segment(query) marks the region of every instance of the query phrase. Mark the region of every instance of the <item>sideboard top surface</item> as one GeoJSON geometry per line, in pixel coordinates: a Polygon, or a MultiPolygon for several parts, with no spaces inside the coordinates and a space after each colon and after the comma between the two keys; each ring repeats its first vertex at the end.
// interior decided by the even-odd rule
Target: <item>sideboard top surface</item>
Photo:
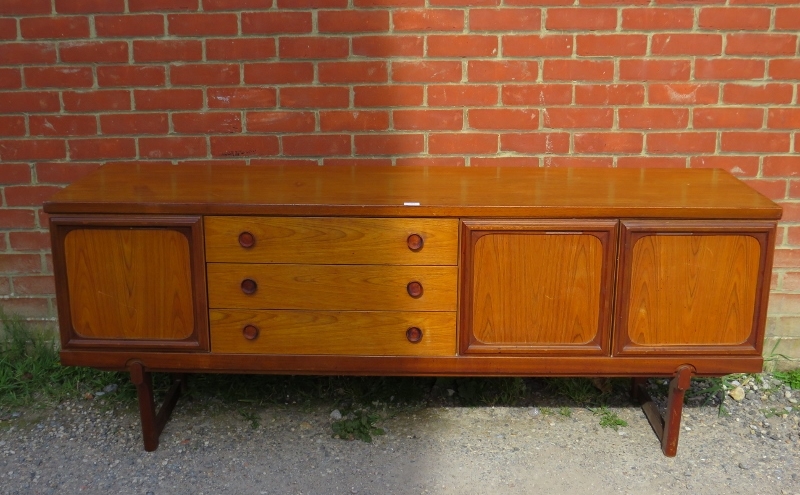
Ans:
{"type": "Polygon", "coordinates": [[[553,218],[594,217],[757,219],[779,219],[781,208],[725,171],[714,169],[614,169],[435,167],[345,166],[251,166],[204,163],[188,165],[138,164],[106,164],[56,194],[43,207],[47,213],[270,215],[450,217],[472,216],[553,218]]]}

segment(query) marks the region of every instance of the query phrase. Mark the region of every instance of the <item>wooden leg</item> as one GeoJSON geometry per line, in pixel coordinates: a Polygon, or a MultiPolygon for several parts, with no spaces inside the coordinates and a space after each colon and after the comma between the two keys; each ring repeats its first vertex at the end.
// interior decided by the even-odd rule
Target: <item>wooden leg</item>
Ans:
{"type": "Polygon", "coordinates": [[[642,408],[656,435],[661,442],[662,451],[667,458],[676,456],[679,436],[682,410],[685,391],[689,388],[693,371],[693,367],[684,365],[678,368],[670,383],[666,414],[666,418],[662,417],[658,408],[644,388],[644,379],[637,378],[633,379],[631,395],[640,402],[642,408]]]}
{"type": "Polygon", "coordinates": [[[159,437],[174,408],[182,392],[186,391],[186,382],[185,375],[181,374],[173,375],[173,382],[167,393],[161,408],[156,413],[152,384],[152,377],[140,362],[135,362],[129,366],[132,383],[136,386],[139,404],[144,446],[146,451],[155,451],[159,443],[159,437]]]}

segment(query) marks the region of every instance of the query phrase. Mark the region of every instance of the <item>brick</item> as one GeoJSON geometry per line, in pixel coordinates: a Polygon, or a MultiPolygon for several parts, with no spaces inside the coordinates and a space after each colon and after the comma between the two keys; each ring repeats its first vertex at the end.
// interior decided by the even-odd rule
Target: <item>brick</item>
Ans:
{"type": "Polygon", "coordinates": [[[423,110],[416,109],[412,110],[394,110],[392,117],[395,129],[402,130],[461,130],[463,127],[463,112],[460,110],[423,110]]]}
{"type": "Polygon", "coordinates": [[[33,251],[50,250],[50,239],[49,232],[31,231],[26,232],[9,232],[9,244],[12,249],[16,251],[33,251]]]}
{"type": "Polygon", "coordinates": [[[574,151],[577,153],[598,154],[617,153],[641,153],[643,146],[643,135],[639,133],[609,132],[602,133],[574,133],[574,151]]]}
{"type": "Polygon", "coordinates": [[[6,201],[6,206],[11,207],[18,207],[29,206],[40,207],[45,200],[49,199],[52,195],[61,190],[61,187],[54,186],[32,185],[24,185],[20,186],[6,186],[4,190],[6,201]]]}
{"type": "Polygon", "coordinates": [[[560,156],[546,156],[543,161],[544,167],[577,167],[586,168],[590,167],[595,168],[611,168],[613,165],[613,158],[609,157],[580,157],[570,156],[566,157],[560,156]]]}
{"type": "Polygon", "coordinates": [[[800,199],[800,181],[794,180],[789,182],[790,186],[789,193],[788,197],[794,199],[800,199]]]}
{"type": "Polygon", "coordinates": [[[756,156],[693,156],[690,160],[690,164],[691,168],[718,168],[726,170],[737,176],[744,177],[753,177],[758,174],[759,164],[759,158],[756,156]]]}
{"type": "Polygon", "coordinates": [[[213,64],[206,63],[202,64],[195,64],[175,65],[170,68],[170,80],[173,85],[206,86],[211,85],[238,85],[240,81],[239,67],[238,64],[213,64]]]}
{"type": "Polygon", "coordinates": [[[790,148],[790,135],[786,133],[761,132],[723,132],[721,138],[721,150],[724,152],[764,152],[781,153],[789,152],[790,148]]]}
{"type": "Polygon", "coordinates": [[[494,134],[476,133],[430,133],[428,140],[428,153],[433,154],[493,154],[497,152],[498,146],[498,135],[494,134]]]}
{"type": "Polygon", "coordinates": [[[82,41],[78,42],[70,41],[59,44],[59,54],[63,62],[80,63],[121,63],[128,62],[128,43],[124,41],[112,41],[96,42],[82,41]]]}
{"type": "Polygon", "coordinates": [[[800,7],[783,7],[775,9],[775,28],[778,30],[785,30],[800,31],[800,7]]]}
{"type": "Polygon", "coordinates": [[[232,136],[210,136],[211,154],[215,157],[237,157],[278,155],[279,147],[278,138],[274,136],[234,135],[232,136]]]}
{"type": "Polygon", "coordinates": [[[424,50],[424,39],[420,36],[404,36],[393,35],[389,36],[361,36],[352,38],[352,46],[353,54],[357,56],[372,57],[422,57],[424,50]]]}
{"type": "Polygon", "coordinates": [[[22,82],[21,71],[17,68],[0,68],[0,88],[5,89],[17,89],[21,88],[22,82]]]}
{"type": "Polygon", "coordinates": [[[311,12],[296,12],[278,11],[276,12],[245,12],[241,14],[242,29],[242,33],[247,34],[286,34],[293,33],[300,34],[312,32],[312,17],[311,12]]]}
{"type": "Polygon", "coordinates": [[[527,81],[534,82],[538,79],[538,64],[534,61],[513,61],[503,60],[499,61],[491,60],[472,60],[468,62],[467,68],[468,80],[471,82],[523,82],[527,81]]]}
{"type": "Polygon", "coordinates": [[[420,86],[404,85],[388,85],[384,86],[358,86],[354,88],[355,97],[354,101],[356,107],[385,107],[408,106],[418,106],[422,104],[423,98],[423,88],[420,86]]]}
{"type": "Polygon", "coordinates": [[[138,142],[139,146],[139,156],[144,159],[153,158],[157,159],[170,158],[203,157],[207,155],[207,150],[206,139],[202,137],[160,137],[156,138],[139,138],[138,142]]]}
{"type": "Polygon", "coordinates": [[[208,88],[207,92],[208,108],[242,108],[246,109],[255,108],[272,108],[276,106],[277,102],[277,91],[273,88],[242,88],[235,87],[231,88],[208,88]]]}
{"type": "Polygon", "coordinates": [[[14,277],[13,281],[14,287],[14,291],[16,295],[52,295],[55,291],[55,284],[54,277],[50,275],[42,275],[36,276],[14,277]]]}
{"type": "Polygon", "coordinates": [[[472,9],[469,13],[469,29],[472,31],[539,31],[541,27],[541,10],[528,8],[524,9],[507,7],[500,9],[472,9]]]}
{"type": "Polygon", "coordinates": [[[546,81],[550,80],[563,81],[612,81],[614,74],[614,61],[577,60],[545,60],[543,68],[543,79],[546,81]]]}
{"type": "Polygon", "coordinates": [[[88,91],[65,91],[62,95],[64,102],[64,108],[69,112],[91,112],[115,110],[131,110],[131,96],[129,91],[108,89],[110,90],[88,91]]]}
{"type": "Polygon", "coordinates": [[[651,31],[672,30],[691,30],[693,26],[694,13],[692,8],[664,8],[650,7],[638,8],[634,7],[622,9],[622,26],[623,30],[647,30],[651,31]]]}
{"type": "Polygon", "coordinates": [[[217,36],[234,35],[238,34],[238,22],[236,14],[187,13],[185,14],[170,14],[167,16],[168,24],[168,34],[178,36],[217,36]]]}
{"type": "Polygon", "coordinates": [[[541,132],[539,133],[510,133],[501,135],[501,151],[507,152],[530,153],[540,154],[543,153],[568,153],[570,148],[570,136],[566,133],[553,133],[541,132]]]}
{"type": "Polygon", "coordinates": [[[800,273],[796,272],[787,272],[784,276],[782,289],[796,292],[800,292],[800,273]]]}
{"type": "Polygon", "coordinates": [[[60,108],[60,103],[58,93],[54,92],[36,92],[24,91],[22,92],[0,92],[0,111],[7,113],[23,112],[27,113],[38,112],[57,112],[60,108]]]}
{"type": "Polygon", "coordinates": [[[347,61],[345,62],[320,62],[318,65],[318,77],[320,83],[363,83],[368,82],[373,83],[384,82],[388,82],[388,70],[386,62],[372,61],[347,61]]]}
{"type": "Polygon", "coordinates": [[[246,84],[277,84],[300,83],[309,83],[313,82],[314,76],[314,68],[312,62],[271,62],[269,63],[245,64],[244,79],[246,84]]]}
{"type": "MultiPolygon", "coordinates": [[[[42,297],[15,297],[17,298],[5,299],[3,302],[3,309],[9,313],[25,318],[34,318],[39,319],[46,315],[50,314],[48,298],[42,297]]],[[[45,328],[49,328],[49,321],[45,324],[45,328]]]]}
{"type": "Polygon", "coordinates": [[[425,0],[354,0],[353,4],[355,7],[364,8],[391,7],[424,7],[425,3],[425,0]]]}
{"type": "Polygon", "coordinates": [[[470,157],[470,166],[475,167],[539,167],[539,157],[470,157]]]}
{"type": "MultiPolygon", "coordinates": [[[[800,260],[800,250],[794,249],[777,248],[775,251],[774,264],[774,268],[786,268],[795,269],[799,266],[797,262],[800,260]]],[[[800,302],[800,295],[792,295],[796,302],[800,302]]],[[[770,302],[772,302],[774,296],[782,296],[784,295],[774,294],[770,296],[770,302]]],[[[771,303],[770,309],[774,311],[771,303]]]]}
{"type": "MultiPolygon", "coordinates": [[[[792,201],[792,202],[787,201],[787,202],[778,201],[780,205],[783,209],[783,215],[782,220],[786,222],[796,222],[800,221],[800,203],[792,201]]],[[[800,265],[795,264],[794,267],[800,266],[800,265]]],[[[778,200],[781,198],[776,198],[774,199],[778,200]]]]}
{"type": "Polygon", "coordinates": [[[693,111],[693,126],[696,128],[746,128],[757,129],[762,127],[762,123],[764,119],[764,110],[760,108],[741,108],[695,108],[693,111]]]}
{"type": "Polygon", "coordinates": [[[324,10],[317,13],[318,31],[321,33],[388,32],[389,28],[389,12],[385,10],[377,10],[373,11],[363,10],[348,10],[328,11],[324,10]]]}
{"type": "Polygon", "coordinates": [[[89,18],[81,16],[62,16],[54,17],[43,17],[21,18],[19,24],[21,36],[26,39],[56,39],[79,38],[88,38],[90,33],[89,26],[89,18]]]}
{"type": "Polygon", "coordinates": [[[24,69],[26,86],[31,89],[36,88],[58,87],[65,88],[75,88],[90,87],[94,84],[94,79],[91,67],[25,67],[24,69]]]}
{"type": "Polygon", "coordinates": [[[134,90],[134,97],[137,110],[183,110],[200,109],[203,105],[203,91],[200,89],[144,89],[142,90],[134,90]]]}
{"type": "MultiPolygon", "coordinates": [[[[318,165],[318,159],[300,159],[292,158],[294,159],[276,158],[255,158],[250,160],[251,165],[260,166],[303,166],[318,165]]],[[[215,163],[221,162],[223,160],[216,160],[215,163]]]]}
{"type": "Polygon", "coordinates": [[[15,136],[23,136],[26,134],[25,119],[23,116],[0,116],[0,135],[8,137],[15,136]]]}
{"type": "Polygon", "coordinates": [[[347,157],[322,158],[323,166],[346,166],[350,167],[355,166],[392,166],[392,158],[355,158],[347,156],[347,157]]]}
{"type": "Polygon", "coordinates": [[[106,114],[100,115],[100,125],[102,130],[102,134],[109,135],[163,134],[169,133],[169,126],[168,115],[165,113],[123,113],[121,114],[106,114]]]}
{"type": "Polygon", "coordinates": [[[313,132],[315,129],[315,118],[313,112],[293,111],[267,111],[259,112],[253,111],[247,113],[246,119],[248,132],[277,132],[281,133],[298,132],[313,132]]]}
{"type": "Polygon", "coordinates": [[[128,0],[130,12],[159,11],[197,10],[199,6],[199,0],[128,0]]]}
{"type": "Polygon", "coordinates": [[[654,34],[652,38],[652,44],[651,51],[653,55],[721,55],[722,51],[722,36],[718,34],[682,34],[670,33],[668,34],[654,34]]]}
{"type": "MultiPolygon", "coordinates": [[[[36,164],[36,171],[37,179],[40,184],[45,183],[68,184],[74,182],[100,167],[100,163],[59,162],[41,162],[36,164]]],[[[45,225],[48,223],[40,221],[40,225],[45,225]]]]}
{"type": "Polygon", "coordinates": [[[548,128],[611,128],[613,123],[613,109],[607,108],[569,108],[550,108],[542,110],[542,117],[543,127],[548,128]]]}
{"type": "Polygon", "coordinates": [[[5,43],[0,43],[0,65],[42,64],[56,63],[56,48],[54,43],[39,43],[27,42],[23,43],[7,42],[5,43]]]}
{"type": "Polygon", "coordinates": [[[507,57],[536,57],[559,56],[568,57],[572,55],[573,51],[573,36],[569,35],[504,35],[502,38],[502,45],[503,55],[507,57]]]}
{"type": "Polygon", "coordinates": [[[759,56],[794,55],[796,52],[797,40],[797,35],[781,34],[759,34],[746,33],[742,34],[727,34],[726,54],[735,55],[748,55],[759,56]]]}
{"type": "Polygon", "coordinates": [[[616,158],[616,164],[617,168],[686,168],[686,157],[664,157],[642,156],[621,156],[616,158]]]}
{"type": "Polygon", "coordinates": [[[195,40],[135,40],[133,43],[133,57],[136,62],[167,62],[190,61],[200,61],[202,57],[202,42],[195,40]]]}
{"type": "Polygon", "coordinates": [[[309,87],[295,86],[280,89],[281,107],[292,108],[335,108],[348,107],[350,90],[345,87],[309,87]]]}
{"type": "Polygon", "coordinates": [[[499,6],[501,0],[429,0],[429,5],[435,7],[444,6],[453,7],[451,6],[467,7],[490,6],[499,6]]]}
{"type": "Polygon", "coordinates": [[[35,220],[34,211],[30,209],[4,209],[0,211],[0,228],[5,229],[33,229],[35,226],[35,220]]]}
{"type": "MultiPolygon", "coordinates": [[[[239,133],[242,131],[241,118],[240,113],[228,112],[192,112],[190,113],[173,113],[172,118],[173,128],[176,133],[191,134],[239,133]]],[[[247,128],[252,131],[257,129],[247,128]]]]}
{"type": "Polygon", "coordinates": [[[691,62],[687,60],[656,60],[650,59],[628,60],[623,59],[619,61],[620,80],[655,81],[653,80],[680,81],[689,81],[691,70],[691,62]]]}
{"type": "Polygon", "coordinates": [[[165,35],[163,15],[153,14],[136,15],[135,14],[95,16],[95,28],[96,32],[99,37],[138,37],[161,36],[165,35]]]}
{"type": "Polygon", "coordinates": [[[268,9],[273,6],[273,0],[203,0],[203,7],[204,11],[233,10],[245,10],[268,9]]]}
{"type": "Polygon", "coordinates": [[[649,84],[649,103],[654,104],[679,105],[708,104],[714,104],[718,103],[719,93],[719,86],[716,84],[684,84],[677,83],[673,84],[649,84]]]}
{"type": "Polygon", "coordinates": [[[208,61],[217,60],[231,61],[234,60],[258,60],[275,57],[276,53],[275,40],[266,38],[234,38],[230,39],[206,39],[206,56],[208,61]]]}
{"type": "Polygon", "coordinates": [[[349,131],[382,131],[389,129],[389,113],[386,111],[370,111],[358,110],[354,111],[346,110],[336,111],[319,111],[320,123],[320,128],[322,132],[349,131]]]}
{"type": "Polygon", "coordinates": [[[436,107],[439,106],[490,106],[497,104],[498,94],[497,87],[492,85],[430,85],[428,88],[428,105],[436,107]]]}
{"type": "Polygon", "coordinates": [[[102,137],[104,138],[72,140],[69,141],[70,153],[70,158],[74,160],[117,159],[126,158],[132,158],[136,156],[136,151],[135,140],[132,138],[116,138],[102,137]]]}
{"type": "Polygon", "coordinates": [[[716,79],[720,80],[729,79],[760,79],[764,77],[765,67],[765,62],[762,60],[748,59],[697,59],[695,67],[695,79],[716,79]]]}
{"type": "Polygon", "coordinates": [[[3,0],[0,4],[0,15],[24,15],[47,14],[51,14],[51,0],[3,0]]]}
{"type": "Polygon", "coordinates": [[[644,86],[637,84],[613,84],[609,85],[575,85],[575,104],[584,105],[602,106],[609,105],[640,105],[644,103],[644,86]]]}
{"type": "Polygon", "coordinates": [[[429,35],[427,38],[427,56],[432,57],[470,57],[493,56],[497,55],[498,51],[498,42],[497,37],[493,36],[471,35],[429,35]]]}
{"type": "Polygon", "coordinates": [[[715,152],[716,147],[716,134],[709,132],[681,132],[679,133],[650,133],[646,135],[646,149],[647,153],[662,154],[707,153],[715,152]]]}
{"type": "MultiPolygon", "coordinates": [[[[752,179],[745,179],[744,182],[768,198],[774,201],[784,200],[786,188],[786,180],[774,180],[752,179]]],[[[786,216],[784,211],[784,215],[783,219],[786,220],[786,216]]]]}
{"type": "Polygon", "coordinates": [[[282,137],[282,142],[283,154],[290,156],[320,156],[349,155],[351,152],[351,139],[349,135],[290,135],[282,137]]]}
{"type": "Polygon", "coordinates": [[[97,134],[96,118],[92,115],[50,115],[38,116],[29,116],[30,132],[32,136],[64,136],[87,135],[97,134]]]}
{"type": "Polygon", "coordinates": [[[66,149],[64,140],[46,139],[16,140],[12,139],[0,139],[0,160],[5,161],[22,161],[66,158],[66,149]]]}
{"type": "Polygon", "coordinates": [[[323,8],[345,8],[348,4],[347,0],[278,0],[277,4],[279,9],[306,9],[304,10],[323,8]]]}
{"type": "Polygon", "coordinates": [[[776,80],[789,79],[800,79],[800,59],[795,58],[791,59],[772,59],[769,63],[769,77],[776,80]]]}
{"type": "Polygon", "coordinates": [[[13,40],[17,39],[17,23],[16,19],[10,18],[0,18],[0,40],[13,40]]]}
{"type": "Polygon", "coordinates": [[[97,67],[97,75],[98,85],[102,87],[109,87],[132,86],[140,87],[145,86],[161,86],[165,85],[165,67],[156,66],[120,65],[122,66],[101,66],[97,67]]]}
{"type": "Polygon", "coordinates": [[[18,164],[4,163],[2,167],[2,172],[0,175],[0,184],[6,185],[7,184],[27,184],[31,183],[31,167],[27,164],[18,164]]]}
{"type": "MultiPolygon", "coordinates": [[[[8,275],[33,273],[41,271],[41,266],[40,255],[36,254],[16,254],[0,253],[0,273],[8,275]]],[[[43,197],[44,200],[61,188],[48,188],[48,195],[43,197]]]]}
{"type": "Polygon", "coordinates": [[[800,156],[765,156],[763,163],[763,175],[766,177],[796,177],[800,178],[800,156]]]}
{"type": "Polygon", "coordinates": [[[538,106],[547,105],[570,104],[572,101],[572,85],[566,84],[524,84],[522,85],[503,85],[501,91],[503,105],[520,105],[524,106],[531,105],[538,106]]]}
{"type": "Polygon", "coordinates": [[[730,83],[723,86],[723,102],[731,104],[788,104],[792,102],[793,92],[793,86],[789,84],[769,83],[765,84],[753,85],[730,83]]]}
{"type": "Polygon", "coordinates": [[[281,58],[312,59],[346,58],[349,53],[349,43],[347,39],[343,38],[319,37],[301,37],[291,38],[283,37],[279,39],[279,54],[281,58]]]}
{"type": "Polygon", "coordinates": [[[462,66],[461,62],[455,61],[392,61],[392,80],[398,82],[460,82],[462,79],[462,66]]]}
{"type": "Polygon", "coordinates": [[[689,113],[688,109],[684,108],[621,108],[618,112],[618,124],[620,129],[679,129],[688,127],[689,113]]]}
{"type": "Polygon", "coordinates": [[[578,56],[642,56],[646,54],[647,46],[647,36],[635,34],[622,34],[582,35],[580,34],[576,36],[576,51],[578,56]]]}
{"type": "Polygon", "coordinates": [[[486,130],[498,129],[509,130],[536,130],[539,126],[539,112],[535,109],[513,109],[498,108],[494,109],[468,109],[468,121],[469,127],[473,129],[486,130]]]}
{"type": "Polygon", "coordinates": [[[716,30],[765,30],[769,28],[771,15],[769,8],[742,8],[720,7],[706,7],[700,9],[698,20],[698,25],[701,29],[716,30]]]}
{"type": "Polygon", "coordinates": [[[787,228],[788,233],[787,240],[790,245],[800,246],[800,227],[793,227],[791,226],[787,228]]]}
{"type": "Polygon", "coordinates": [[[422,157],[398,157],[396,160],[396,166],[465,166],[465,159],[462,157],[433,157],[426,156],[422,157]]]}
{"type": "Polygon", "coordinates": [[[580,7],[576,8],[548,8],[545,23],[547,29],[555,31],[562,30],[587,31],[610,30],[615,30],[617,23],[617,14],[616,10],[607,8],[593,8],[580,7]]]}
{"type": "Polygon", "coordinates": [[[463,31],[465,23],[464,11],[460,10],[432,9],[421,9],[417,10],[397,10],[392,13],[393,26],[395,31],[463,31]]]}
{"type": "Polygon", "coordinates": [[[357,135],[354,138],[354,142],[356,154],[363,155],[397,155],[418,154],[423,152],[424,148],[424,135],[420,134],[379,134],[357,135]]]}
{"type": "Polygon", "coordinates": [[[124,0],[55,0],[55,9],[58,14],[69,13],[84,13],[88,14],[105,13],[123,13],[125,7],[124,0]]]}

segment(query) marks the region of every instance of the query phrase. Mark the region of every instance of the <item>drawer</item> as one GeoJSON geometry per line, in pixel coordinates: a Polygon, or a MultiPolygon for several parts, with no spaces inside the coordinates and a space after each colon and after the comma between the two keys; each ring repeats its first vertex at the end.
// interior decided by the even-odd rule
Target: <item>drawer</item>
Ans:
{"type": "Polygon", "coordinates": [[[458,219],[406,219],[322,218],[205,217],[206,256],[209,262],[337,264],[446,265],[456,265],[458,249],[458,219]]]}
{"type": "Polygon", "coordinates": [[[254,264],[211,263],[207,265],[208,277],[209,306],[214,308],[285,309],[363,311],[380,310],[413,311],[455,311],[457,298],[457,267],[418,266],[334,265],[254,264]],[[409,296],[408,285],[411,281],[421,284],[422,292],[418,297],[409,296]],[[256,285],[252,293],[244,293],[243,280],[251,280],[256,285]]]}
{"type": "Polygon", "coordinates": [[[455,356],[455,339],[456,317],[454,312],[350,312],[314,311],[210,310],[212,352],[225,353],[317,355],[359,355],[390,356],[398,355],[441,356],[455,356]],[[410,342],[407,335],[410,328],[419,328],[422,337],[416,342],[410,342]]]}

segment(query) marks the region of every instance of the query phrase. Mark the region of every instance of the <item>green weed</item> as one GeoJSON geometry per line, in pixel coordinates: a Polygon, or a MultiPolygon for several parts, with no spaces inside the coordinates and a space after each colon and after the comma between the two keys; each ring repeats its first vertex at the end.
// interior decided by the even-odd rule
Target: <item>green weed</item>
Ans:
{"type": "Polygon", "coordinates": [[[628,423],[622,419],[615,413],[611,411],[605,406],[603,406],[596,408],[588,408],[595,415],[600,417],[599,425],[605,428],[609,427],[614,429],[616,431],[620,427],[627,427],[628,423]]]}
{"type": "Polygon", "coordinates": [[[572,410],[568,407],[564,406],[559,409],[558,413],[562,416],[567,418],[571,417],[572,413],[572,410]]]}
{"type": "Polygon", "coordinates": [[[794,390],[800,389],[800,368],[794,370],[786,372],[774,372],[773,376],[784,383],[790,386],[794,390]]]}
{"type": "Polygon", "coordinates": [[[380,418],[379,414],[367,412],[363,410],[359,410],[346,415],[343,419],[332,422],[332,428],[335,437],[342,439],[349,440],[359,439],[364,442],[371,443],[373,435],[384,435],[385,431],[381,428],[376,427],[375,424],[380,418]]]}
{"type": "Polygon", "coordinates": [[[244,419],[250,423],[250,427],[255,430],[259,428],[260,424],[259,416],[254,412],[249,410],[241,409],[240,408],[239,413],[244,419]]]}
{"type": "Polygon", "coordinates": [[[577,404],[582,405],[594,403],[600,398],[601,392],[592,384],[591,380],[583,378],[557,378],[549,381],[548,388],[555,393],[568,399],[577,404]]]}

